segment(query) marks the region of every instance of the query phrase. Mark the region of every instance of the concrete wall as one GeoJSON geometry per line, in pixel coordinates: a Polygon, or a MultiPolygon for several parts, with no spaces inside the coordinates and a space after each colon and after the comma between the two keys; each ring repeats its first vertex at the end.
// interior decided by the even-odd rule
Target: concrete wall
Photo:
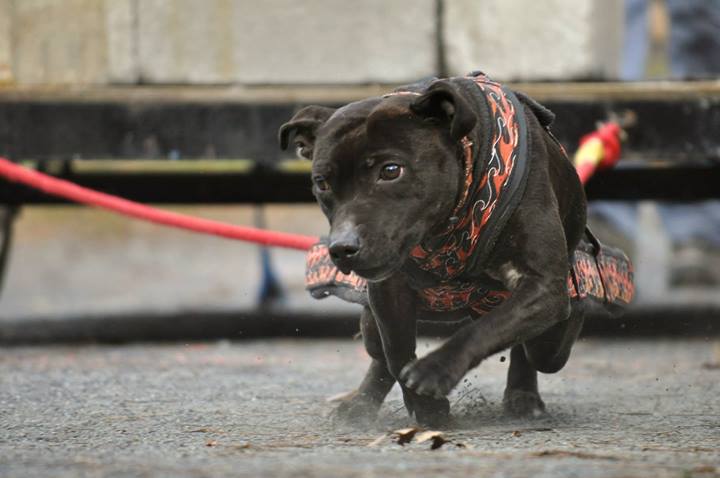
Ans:
{"type": "Polygon", "coordinates": [[[445,0],[444,33],[443,37],[449,74],[460,74],[479,68],[496,78],[518,80],[617,77],[623,22],[623,0],[554,0],[532,1],[484,0],[445,0]]]}
{"type": "Polygon", "coordinates": [[[526,0],[301,0],[0,0],[0,83],[35,84],[106,84],[110,83],[201,84],[310,84],[401,83],[438,73],[438,52],[442,50],[450,73],[457,74],[479,68],[500,79],[548,79],[598,77],[614,77],[619,53],[619,32],[622,21],[622,0],[548,0],[541,2],[526,0]],[[443,6],[442,39],[440,46],[438,3],[443,6]]]}
{"type": "Polygon", "coordinates": [[[107,57],[106,81],[112,83],[137,83],[139,72],[137,42],[138,14],[138,0],[105,0],[104,4],[107,57]]]}
{"type": "Polygon", "coordinates": [[[107,41],[104,2],[99,0],[12,0],[12,75],[18,83],[26,84],[47,83],[102,83],[107,81],[107,41]]]}
{"type": "Polygon", "coordinates": [[[11,60],[12,56],[11,47],[11,7],[10,0],[0,0],[0,85],[11,82],[12,81],[11,60]]]}
{"type": "Polygon", "coordinates": [[[351,2],[332,0],[298,0],[247,1],[217,0],[198,2],[194,0],[141,0],[139,35],[140,69],[143,80],[154,82],[179,82],[218,83],[238,81],[244,83],[335,83],[402,82],[432,74],[435,70],[435,0],[355,0],[351,2]]]}

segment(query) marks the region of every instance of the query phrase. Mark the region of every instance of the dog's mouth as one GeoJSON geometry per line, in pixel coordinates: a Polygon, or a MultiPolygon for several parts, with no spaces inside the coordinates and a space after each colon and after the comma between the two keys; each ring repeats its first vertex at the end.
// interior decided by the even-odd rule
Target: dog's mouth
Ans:
{"type": "Polygon", "coordinates": [[[397,259],[401,257],[408,257],[411,248],[410,245],[416,242],[409,239],[397,253],[383,254],[371,258],[364,255],[357,257],[353,260],[332,260],[336,267],[344,274],[354,273],[369,282],[379,282],[388,278],[402,268],[404,261],[397,259]]]}
{"type": "MultiPolygon", "coordinates": [[[[384,247],[380,248],[364,247],[357,253],[347,256],[330,254],[333,263],[339,271],[346,275],[353,273],[369,282],[378,282],[388,278],[401,269],[405,261],[401,259],[409,256],[412,245],[418,242],[411,237],[407,237],[399,247],[393,244],[388,244],[384,247]]],[[[366,239],[365,243],[376,244],[380,241],[366,239]]]]}
{"type": "Polygon", "coordinates": [[[339,271],[346,275],[353,273],[362,278],[370,282],[375,282],[383,280],[392,275],[399,267],[393,264],[389,264],[386,262],[379,262],[384,265],[377,266],[360,261],[349,261],[336,259],[332,259],[332,261],[339,271]]]}
{"type": "Polygon", "coordinates": [[[397,269],[397,267],[379,266],[377,267],[354,267],[352,270],[355,274],[365,279],[370,282],[378,282],[386,279],[392,275],[397,269]]]}

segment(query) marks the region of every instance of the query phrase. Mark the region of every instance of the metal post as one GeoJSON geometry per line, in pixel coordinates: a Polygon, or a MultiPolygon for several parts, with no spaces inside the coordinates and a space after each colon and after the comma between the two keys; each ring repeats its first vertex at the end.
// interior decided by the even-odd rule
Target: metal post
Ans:
{"type": "Polygon", "coordinates": [[[16,205],[9,206],[5,205],[0,208],[0,293],[1,294],[3,290],[8,258],[10,253],[13,235],[13,231],[14,221],[19,211],[20,207],[16,205]]]}
{"type": "MultiPolygon", "coordinates": [[[[262,309],[276,305],[284,300],[285,296],[282,286],[272,264],[269,248],[261,246],[259,251],[261,264],[261,281],[258,296],[258,306],[262,309]]],[[[266,224],[265,217],[265,211],[263,205],[257,205],[254,209],[254,218],[255,226],[259,228],[265,228],[266,224]]]]}

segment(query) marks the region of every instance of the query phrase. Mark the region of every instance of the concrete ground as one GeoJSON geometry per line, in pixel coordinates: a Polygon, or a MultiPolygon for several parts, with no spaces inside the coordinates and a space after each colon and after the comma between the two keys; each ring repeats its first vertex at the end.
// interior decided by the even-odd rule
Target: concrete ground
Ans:
{"type": "MultiPolygon", "coordinates": [[[[541,388],[550,416],[525,422],[504,417],[500,403],[507,363],[496,355],[477,368],[450,398],[457,424],[444,432],[448,443],[433,451],[428,442],[400,445],[390,436],[371,446],[380,437],[413,423],[406,417],[398,390],[393,391],[376,424],[365,428],[335,427],[327,416],[333,407],[325,398],[356,386],[368,362],[360,342],[347,340],[281,340],[155,345],[10,348],[0,350],[0,477],[68,476],[293,476],[371,476],[618,477],[720,477],[720,342],[716,339],[618,340],[594,339],[580,341],[568,366],[558,374],[541,377],[541,388]]],[[[422,353],[436,344],[422,340],[422,353]]]]}

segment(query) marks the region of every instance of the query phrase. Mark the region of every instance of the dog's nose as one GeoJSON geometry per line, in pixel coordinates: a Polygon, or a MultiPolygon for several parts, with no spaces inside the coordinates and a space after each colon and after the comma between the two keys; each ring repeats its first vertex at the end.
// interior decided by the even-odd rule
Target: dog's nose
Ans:
{"type": "Polygon", "coordinates": [[[357,254],[360,248],[358,237],[346,235],[331,242],[329,248],[330,255],[333,260],[340,261],[344,261],[350,259],[357,254]]]}
{"type": "Polygon", "coordinates": [[[358,257],[361,247],[360,239],[358,234],[356,225],[349,221],[344,221],[332,226],[328,246],[330,257],[335,264],[342,272],[346,274],[350,272],[355,261],[358,257]]]}

